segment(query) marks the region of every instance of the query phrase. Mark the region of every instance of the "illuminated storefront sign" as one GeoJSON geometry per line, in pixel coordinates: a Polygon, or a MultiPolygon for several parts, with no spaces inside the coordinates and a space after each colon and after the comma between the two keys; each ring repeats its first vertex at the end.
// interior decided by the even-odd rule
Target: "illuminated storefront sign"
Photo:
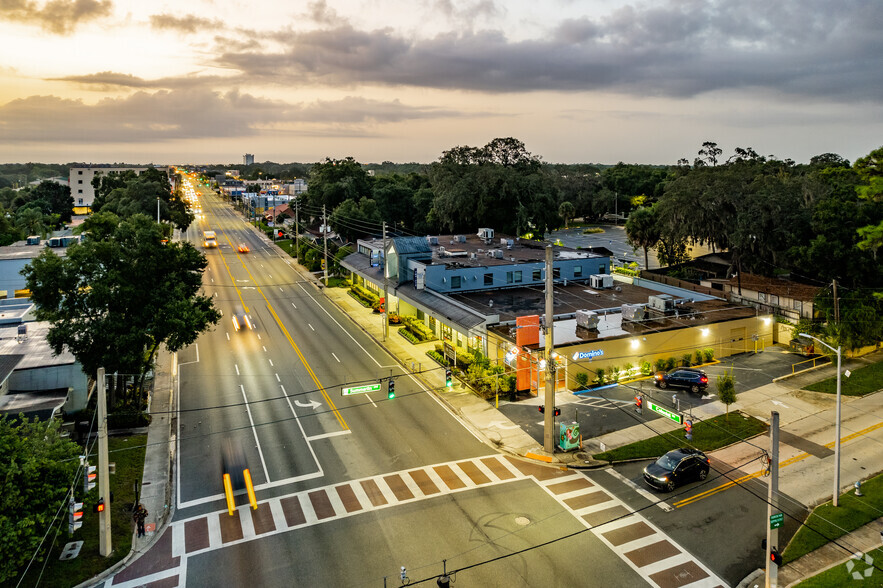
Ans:
{"type": "Polygon", "coordinates": [[[577,361],[587,359],[592,359],[596,357],[603,356],[604,352],[600,349],[595,349],[597,350],[581,351],[575,352],[572,357],[573,361],[577,361]]]}

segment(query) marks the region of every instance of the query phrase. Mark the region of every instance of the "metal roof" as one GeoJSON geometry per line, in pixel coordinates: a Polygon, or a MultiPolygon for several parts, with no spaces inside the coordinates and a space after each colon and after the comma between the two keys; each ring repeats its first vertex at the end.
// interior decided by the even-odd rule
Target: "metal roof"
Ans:
{"type": "Polygon", "coordinates": [[[430,247],[425,237],[397,237],[392,239],[395,248],[398,254],[401,255],[415,253],[431,253],[430,247]]]}

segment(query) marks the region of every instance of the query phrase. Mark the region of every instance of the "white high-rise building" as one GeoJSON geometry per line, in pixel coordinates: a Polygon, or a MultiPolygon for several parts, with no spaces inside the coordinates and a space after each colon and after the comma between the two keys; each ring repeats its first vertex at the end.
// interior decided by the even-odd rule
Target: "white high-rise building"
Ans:
{"type": "Polygon", "coordinates": [[[243,155],[243,164],[246,165],[250,165],[254,164],[254,155],[252,154],[247,153],[243,155]]]}

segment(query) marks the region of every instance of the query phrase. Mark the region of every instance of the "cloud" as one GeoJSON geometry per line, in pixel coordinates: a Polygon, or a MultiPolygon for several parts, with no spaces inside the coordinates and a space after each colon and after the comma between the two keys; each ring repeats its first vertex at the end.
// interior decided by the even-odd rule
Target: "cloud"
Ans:
{"type": "Polygon", "coordinates": [[[74,83],[91,90],[104,92],[125,89],[178,89],[201,88],[214,88],[220,86],[235,87],[240,80],[234,77],[228,77],[192,74],[154,79],[147,79],[132,75],[110,71],[91,74],[66,76],[57,78],[46,78],[46,81],[58,81],[74,83]]]}
{"type": "Polygon", "coordinates": [[[224,28],[224,22],[217,20],[209,19],[191,14],[187,14],[180,17],[168,14],[156,14],[150,16],[150,22],[152,27],[156,29],[188,32],[193,33],[206,29],[224,28]]]}
{"type": "Polygon", "coordinates": [[[73,32],[78,24],[110,15],[114,3],[110,0],[50,0],[42,5],[26,0],[0,0],[0,20],[24,23],[40,27],[54,34],[65,35],[73,32]]]}
{"type": "Polygon", "coordinates": [[[29,142],[53,143],[146,142],[197,138],[244,137],[277,133],[281,131],[296,132],[300,129],[308,130],[311,135],[320,136],[325,131],[334,136],[363,135],[365,126],[381,123],[431,118],[459,116],[456,112],[403,105],[399,101],[385,102],[350,96],[341,100],[294,104],[261,98],[233,91],[222,93],[199,89],[195,90],[161,91],[152,93],[139,91],[128,97],[104,99],[93,105],[53,96],[35,96],[14,100],[0,107],[0,143],[29,142]]]}
{"type": "MultiPolygon", "coordinates": [[[[570,18],[528,40],[510,41],[502,30],[457,30],[430,38],[408,37],[389,28],[365,30],[329,17],[325,29],[288,32],[273,49],[234,50],[219,44],[216,65],[236,69],[247,79],[289,78],[300,84],[352,87],[360,85],[405,86],[489,92],[561,91],[574,92],[605,90],[644,96],[688,97],[720,90],[738,89],[749,92],[759,88],[797,96],[851,101],[883,101],[883,72],[877,57],[883,53],[883,13],[872,0],[843,0],[834,4],[826,0],[744,0],[736,4],[726,0],[668,0],[648,6],[627,5],[605,15],[570,18]]],[[[450,2],[439,0],[442,12],[455,10],[450,2]]]]}

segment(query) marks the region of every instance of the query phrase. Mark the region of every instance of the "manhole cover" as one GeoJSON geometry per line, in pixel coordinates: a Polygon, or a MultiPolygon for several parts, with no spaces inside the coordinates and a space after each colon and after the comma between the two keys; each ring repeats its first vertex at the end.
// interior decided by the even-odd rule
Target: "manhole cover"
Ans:
{"type": "Polygon", "coordinates": [[[526,526],[530,524],[530,520],[526,517],[522,516],[515,517],[515,521],[518,525],[522,526],[526,526]]]}
{"type": "Polygon", "coordinates": [[[588,460],[589,456],[587,452],[576,452],[575,456],[577,460],[584,460],[582,461],[588,460]]]}

